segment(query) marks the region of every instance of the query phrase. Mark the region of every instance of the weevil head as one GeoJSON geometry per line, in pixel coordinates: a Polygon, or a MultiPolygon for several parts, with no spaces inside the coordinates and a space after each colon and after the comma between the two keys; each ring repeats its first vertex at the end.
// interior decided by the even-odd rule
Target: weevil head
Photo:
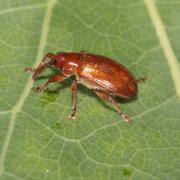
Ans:
{"type": "Polygon", "coordinates": [[[67,62],[66,57],[66,53],[64,52],[58,52],[56,55],[56,60],[55,65],[58,69],[63,70],[65,66],[66,62],[67,64],[66,60],[67,62]]]}
{"type": "Polygon", "coordinates": [[[62,51],[57,53],[56,54],[56,59],[60,61],[63,60],[64,60],[64,56],[66,53],[62,51]]]}
{"type": "Polygon", "coordinates": [[[65,52],[58,52],[56,55],[56,60],[55,64],[54,64],[56,68],[60,69],[63,74],[68,76],[73,75],[77,74],[76,73],[76,71],[78,66],[79,60],[78,62],[79,58],[79,55],[77,53],[65,52]]]}

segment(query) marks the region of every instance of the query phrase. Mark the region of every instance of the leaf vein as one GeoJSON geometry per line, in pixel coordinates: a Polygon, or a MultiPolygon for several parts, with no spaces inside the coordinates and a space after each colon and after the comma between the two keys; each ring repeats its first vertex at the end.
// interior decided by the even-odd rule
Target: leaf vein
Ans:
{"type": "MultiPolygon", "coordinates": [[[[4,172],[4,163],[8,149],[8,148],[11,138],[14,128],[17,114],[21,111],[23,105],[31,89],[33,82],[30,76],[29,78],[22,93],[22,94],[19,99],[15,105],[12,109],[12,113],[10,119],[8,130],[2,147],[0,162],[0,175],[1,177],[4,172]]],[[[44,21],[42,27],[40,39],[37,56],[36,58],[35,65],[36,67],[38,63],[39,65],[39,59],[43,56],[43,52],[46,44],[48,32],[49,30],[49,26],[51,18],[52,12],[54,5],[56,2],[56,0],[49,0],[47,4],[47,5],[44,17],[44,21]]]]}
{"type": "Polygon", "coordinates": [[[41,8],[46,6],[46,4],[42,4],[38,5],[35,5],[37,6],[31,5],[19,7],[16,7],[7,9],[0,11],[0,15],[4,15],[5,14],[19,11],[23,11],[31,9],[35,10],[33,9],[36,9],[41,8]]]}
{"type": "Polygon", "coordinates": [[[144,2],[147,8],[150,18],[151,18],[155,28],[156,33],[165,56],[169,66],[174,82],[177,96],[180,98],[180,80],[179,82],[180,76],[180,71],[178,62],[176,57],[175,52],[174,52],[169,39],[167,33],[165,29],[165,26],[161,18],[157,8],[154,0],[144,0],[144,2]]]}

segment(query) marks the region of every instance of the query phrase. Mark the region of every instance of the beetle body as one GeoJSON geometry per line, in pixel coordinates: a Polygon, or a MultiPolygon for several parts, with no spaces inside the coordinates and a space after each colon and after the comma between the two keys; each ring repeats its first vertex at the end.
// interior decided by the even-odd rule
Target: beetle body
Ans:
{"type": "Polygon", "coordinates": [[[33,79],[35,79],[39,73],[49,66],[53,66],[60,70],[60,74],[56,75],[52,77],[44,84],[36,88],[36,91],[42,91],[46,89],[49,83],[60,81],[62,81],[67,78],[73,75],[76,76],[76,81],[75,79],[71,87],[72,93],[72,97],[73,105],[72,112],[69,117],[74,119],[76,114],[76,103],[77,83],[80,83],[91,89],[93,89],[98,96],[103,100],[109,101],[113,103],[117,111],[122,117],[126,121],[130,121],[130,117],[122,112],[119,106],[113,97],[118,96],[127,99],[129,99],[137,95],[138,90],[137,86],[137,82],[141,82],[145,79],[143,78],[136,80],[126,67],[120,64],[109,58],[100,55],[96,55],[91,53],[83,52],[76,52],[78,53],[70,52],[60,52],[56,54],[49,53],[44,57],[42,61],[36,69],[26,68],[26,70],[33,72],[33,79]]]}
{"type": "Polygon", "coordinates": [[[112,95],[117,96],[128,99],[133,97],[136,96],[138,90],[137,87],[137,82],[131,73],[121,64],[117,63],[113,60],[103,56],[91,54],[89,53],[60,53],[57,57],[57,68],[59,68],[65,76],[67,76],[76,75],[77,81],[82,84],[92,89],[100,90],[112,95]]]}

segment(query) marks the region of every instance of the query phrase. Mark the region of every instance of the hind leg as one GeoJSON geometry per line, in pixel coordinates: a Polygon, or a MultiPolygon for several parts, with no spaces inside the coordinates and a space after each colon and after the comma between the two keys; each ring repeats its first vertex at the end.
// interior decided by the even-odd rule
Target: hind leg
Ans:
{"type": "Polygon", "coordinates": [[[100,100],[101,98],[102,100],[111,102],[114,106],[118,114],[122,117],[124,121],[129,122],[131,121],[130,117],[126,114],[122,112],[122,111],[119,104],[116,102],[112,96],[102,92],[96,91],[94,92],[96,93],[99,98],[100,96],[100,100]]]}

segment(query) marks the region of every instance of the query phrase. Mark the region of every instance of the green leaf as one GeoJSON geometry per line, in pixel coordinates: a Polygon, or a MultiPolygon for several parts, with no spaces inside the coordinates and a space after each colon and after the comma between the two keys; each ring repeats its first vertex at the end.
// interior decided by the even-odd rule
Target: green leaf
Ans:
{"type": "Polygon", "coordinates": [[[90,180],[94,179],[98,180],[149,179],[179,179],[180,175],[180,72],[179,64],[180,56],[180,3],[176,0],[78,0],[10,0],[8,1],[0,1],[0,46],[1,50],[0,57],[0,179],[35,179],[90,180]],[[42,83],[53,73],[52,69],[43,73],[42,78],[34,82],[29,73],[25,73],[23,69],[28,66],[37,66],[45,53],[52,52],[62,51],[78,51],[83,50],[108,56],[127,66],[136,77],[147,76],[147,81],[139,85],[138,99],[128,102],[123,102],[121,106],[124,112],[128,113],[133,119],[133,123],[129,124],[123,122],[110,104],[103,104],[92,91],[80,85],[78,93],[78,118],[74,121],[70,121],[67,117],[71,110],[71,96],[69,88],[72,81],[71,77],[64,83],[49,86],[50,92],[34,93],[31,88],[42,83]]]}

